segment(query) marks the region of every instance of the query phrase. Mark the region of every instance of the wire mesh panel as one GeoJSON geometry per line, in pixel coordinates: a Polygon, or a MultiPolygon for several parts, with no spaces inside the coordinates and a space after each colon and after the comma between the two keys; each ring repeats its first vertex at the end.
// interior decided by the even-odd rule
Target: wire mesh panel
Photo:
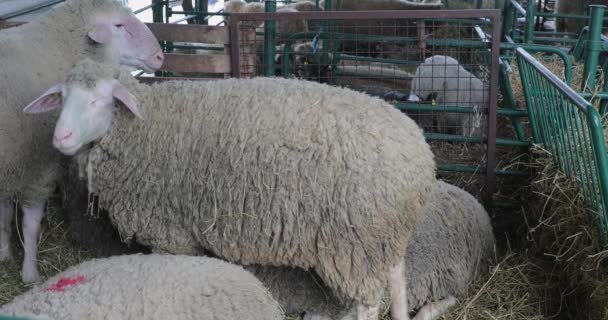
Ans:
{"type": "Polygon", "coordinates": [[[519,48],[517,52],[517,59],[533,131],[534,142],[543,144],[553,156],[555,162],[564,173],[578,184],[587,205],[595,215],[602,243],[606,244],[608,196],[608,163],[605,143],[600,116],[596,109],[523,49],[519,48]]]}
{"type": "MultiPolygon", "coordinates": [[[[236,38],[236,31],[255,30],[255,38],[231,40],[233,65],[255,70],[250,76],[272,76],[314,81],[353,89],[386,100],[407,114],[422,127],[435,153],[440,172],[458,172],[476,176],[475,181],[479,183],[469,190],[478,195],[484,189],[491,195],[494,187],[498,53],[500,34],[499,10],[412,10],[406,11],[302,12],[235,14],[229,17],[230,29],[236,38]],[[255,51],[256,59],[249,64],[243,62],[244,57],[251,57],[251,51],[255,51]]],[[[244,76],[240,71],[232,76],[244,76]]]]}

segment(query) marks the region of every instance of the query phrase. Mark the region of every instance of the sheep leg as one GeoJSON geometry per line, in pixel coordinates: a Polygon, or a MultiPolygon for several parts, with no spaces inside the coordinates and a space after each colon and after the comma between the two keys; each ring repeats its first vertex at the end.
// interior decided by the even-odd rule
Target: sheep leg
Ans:
{"type": "Polygon", "coordinates": [[[448,296],[448,297],[440,301],[433,303],[429,303],[419,310],[413,320],[431,320],[436,319],[445,313],[448,308],[456,304],[456,299],[452,296],[448,296]]]}
{"type": "Polygon", "coordinates": [[[25,251],[22,269],[22,278],[23,282],[28,283],[38,282],[40,279],[39,272],[37,266],[37,252],[38,250],[37,243],[41,220],[44,212],[44,204],[38,204],[33,206],[23,206],[23,224],[24,250],[25,251]]]}
{"type": "Polygon", "coordinates": [[[379,306],[377,305],[371,306],[359,303],[358,305],[357,303],[357,320],[378,320],[379,316],[379,306]]]}
{"type": "Polygon", "coordinates": [[[0,261],[4,261],[12,259],[11,244],[12,220],[14,213],[12,202],[10,198],[0,198],[0,261]]]}
{"type": "Polygon", "coordinates": [[[393,268],[390,273],[390,282],[391,304],[391,315],[393,320],[409,320],[409,311],[406,293],[405,265],[403,260],[398,265],[393,268]]]}

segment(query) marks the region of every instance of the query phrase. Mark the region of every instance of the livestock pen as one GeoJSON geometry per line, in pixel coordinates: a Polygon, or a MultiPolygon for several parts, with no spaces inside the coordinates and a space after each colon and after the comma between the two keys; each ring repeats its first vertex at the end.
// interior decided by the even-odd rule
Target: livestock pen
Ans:
{"type": "MultiPolygon", "coordinates": [[[[247,78],[261,76],[294,78],[347,87],[387,100],[419,123],[435,153],[440,177],[486,200],[487,207],[493,211],[493,223],[498,236],[502,238],[501,261],[486,280],[473,285],[470,296],[442,319],[544,319],[559,313],[573,319],[591,305],[595,318],[602,318],[605,278],[589,276],[592,272],[601,275],[603,270],[592,265],[604,259],[601,243],[605,235],[605,190],[600,168],[605,161],[597,133],[598,128],[584,127],[588,117],[598,119],[591,106],[603,99],[602,92],[583,86],[577,93],[561,84],[535,61],[518,50],[522,48],[545,59],[551,54],[560,61],[566,86],[571,84],[573,62],[592,63],[605,48],[603,40],[596,49],[592,47],[599,34],[593,23],[568,40],[550,41],[542,38],[558,38],[557,34],[539,29],[538,22],[549,15],[536,14],[538,2],[523,4],[509,0],[503,10],[458,10],[326,12],[274,13],[279,3],[266,0],[266,14],[229,14],[222,12],[207,12],[205,1],[196,1],[193,10],[174,10],[169,1],[154,1],[147,9],[153,9],[155,23],[147,24],[160,41],[166,54],[166,62],[155,76],[140,76],[143,83],[185,78],[207,81],[233,77],[247,78]],[[423,82],[417,71],[428,59],[435,56],[453,57],[464,71],[438,76],[433,72],[429,79],[442,79],[441,88],[417,100],[410,96],[414,81],[423,82]],[[513,93],[509,68],[516,68],[522,78],[525,100],[513,93]],[[299,32],[281,32],[281,21],[306,21],[307,29],[299,32]],[[464,98],[477,91],[490,101],[480,107],[464,98]],[[167,23],[175,14],[196,22],[188,25],[167,23]],[[226,24],[208,25],[209,15],[226,17],[226,24]],[[581,305],[579,312],[561,310],[560,301],[569,306],[581,305]],[[461,85],[449,87],[460,79],[466,79],[467,90],[461,85]],[[444,102],[451,92],[459,92],[451,103],[444,102]],[[574,271],[581,266],[590,271],[583,276],[574,271]],[[573,60],[566,49],[572,45],[576,46],[573,60]],[[478,90],[472,84],[476,79],[485,85],[478,90]],[[522,25],[515,22],[524,16],[528,22],[522,25]],[[583,248],[577,256],[572,248],[583,248]],[[578,279],[582,286],[572,286],[578,279]],[[588,222],[585,217],[598,217],[588,222]]],[[[49,244],[41,253],[45,264],[43,272],[47,277],[69,265],[99,254],[68,245],[66,227],[60,213],[52,214],[42,239],[49,244]],[[67,259],[45,255],[56,251],[57,247],[66,248],[67,259]]],[[[91,247],[100,246],[81,229],[79,242],[91,247]]],[[[602,84],[599,78],[589,76],[594,68],[587,65],[584,78],[602,84]]],[[[452,69],[452,63],[436,64],[432,71],[452,69]]],[[[602,21],[597,11],[581,21],[602,21]]],[[[93,225],[110,224],[105,220],[92,219],[93,225]]],[[[14,278],[7,286],[22,290],[14,278]]],[[[474,7],[483,8],[482,1],[472,1],[474,7]]],[[[14,292],[0,297],[7,301],[14,292]]],[[[11,273],[0,275],[8,280],[11,273]]]]}

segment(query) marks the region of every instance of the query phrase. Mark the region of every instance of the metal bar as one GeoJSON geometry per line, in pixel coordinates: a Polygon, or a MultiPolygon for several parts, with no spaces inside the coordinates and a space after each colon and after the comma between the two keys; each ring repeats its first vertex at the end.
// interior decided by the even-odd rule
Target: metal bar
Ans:
{"type": "Polygon", "coordinates": [[[591,13],[591,24],[589,30],[589,37],[586,50],[587,56],[585,60],[583,77],[583,82],[581,85],[581,91],[585,92],[587,87],[591,92],[595,91],[596,77],[596,73],[600,48],[600,39],[602,31],[602,22],[604,11],[606,7],[602,5],[590,5],[591,13]]]}
{"type": "Polygon", "coordinates": [[[0,16],[0,20],[6,20],[20,16],[51,6],[55,5],[59,3],[64,2],[64,0],[52,0],[40,4],[38,5],[23,9],[10,13],[0,16]]]}
{"type": "MultiPolygon", "coordinates": [[[[195,8],[197,11],[206,13],[207,16],[208,12],[208,0],[195,0],[195,8]]],[[[197,24],[207,24],[207,20],[203,18],[202,19],[200,15],[197,15],[197,19],[196,20],[197,24]]]]}
{"type": "Polygon", "coordinates": [[[240,53],[239,24],[240,20],[238,16],[229,18],[229,23],[230,44],[231,56],[231,67],[232,77],[239,78],[241,77],[240,70],[240,53]]]}
{"type": "MultiPolygon", "coordinates": [[[[274,61],[276,53],[276,20],[265,20],[264,25],[264,76],[270,77],[275,75],[275,65],[274,61]]],[[[276,1],[272,0],[267,0],[265,3],[265,9],[266,13],[272,13],[276,12],[276,1]]]]}
{"type": "Polygon", "coordinates": [[[526,10],[515,0],[510,0],[510,3],[521,16],[526,16],[526,10]]]}
{"type": "Polygon", "coordinates": [[[499,65],[500,45],[501,19],[501,15],[496,15],[493,19],[493,24],[491,40],[491,67],[490,88],[489,92],[490,96],[490,101],[488,118],[487,145],[487,156],[486,161],[487,165],[486,180],[486,194],[488,207],[492,207],[493,197],[496,187],[496,154],[497,132],[497,108],[499,65]]]}
{"type": "MultiPolygon", "coordinates": [[[[481,144],[486,143],[486,139],[482,139],[481,137],[477,136],[465,136],[461,135],[447,134],[427,132],[423,134],[427,140],[436,140],[458,142],[464,142],[468,143],[481,144]]],[[[497,138],[496,145],[506,146],[529,147],[532,145],[530,142],[517,140],[513,139],[503,138],[497,138]]]]}
{"type": "Polygon", "coordinates": [[[289,19],[322,20],[327,19],[350,20],[373,19],[419,19],[423,16],[425,19],[446,18],[479,18],[484,17],[494,19],[500,16],[500,11],[495,9],[484,9],[480,10],[468,9],[460,10],[389,10],[367,11],[348,11],[316,12],[312,11],[306,12],[285,12],[263,13],[235,13],[230,16],[242,16],[239,20],[249,20],[258,21],[270,19],[289,19]]]}
{"type": "Polygon", "coordinates": [[[524,35],[524,42],[530,44],[532,44],[534,40],[534,34],[533,36],[534,28],[534,23],[535,5],[535,1],[528,0],[527,2],[527,6],[525,18],[526,19],[524,35]]]}
{"type": "Polygon", "coordinates": [[[152,8],[155,5],[151,4],[149,5],[148,5],[134,11],[133,10],[133,14],[137,15],[138,14],[142,12],[152,8]]]}

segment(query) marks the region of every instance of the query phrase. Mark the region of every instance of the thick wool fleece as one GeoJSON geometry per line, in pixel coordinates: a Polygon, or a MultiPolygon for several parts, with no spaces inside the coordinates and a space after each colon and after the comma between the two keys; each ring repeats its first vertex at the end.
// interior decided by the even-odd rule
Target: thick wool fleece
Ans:
{"type": "Polygon", "coordinates": [[[211,82],[181,81],[165,82],[148,86],[139,83],[123,71],[121,81],[137,98],[145,120],[138,120],[124,108],[118,108],[110,130],[90,151],[87,164],[90,188],[99,195],[101,207],[106,208],[124,239],[134,239],[159,251],[194,254],[205,248],[223,258],[243,265],[252,264],[313,268],[329,286],[345,296],[369,304],[375,303],[392,267],[397,265],[436,180],[433,155],[419,127],[409,118],[382,100],[349,90],[304,81],[262,78],[246,80],[232,79],[211,82]]]}
{"type": "Polygon", "coordinates": [[[43,116],[23,114],[22,109],[51,86],[61,81],[63,77],[75,63],[85,57],[104,59],[108,56],[102,47],[91,44],[86,37],[87,31],[87,19],[97,13],[111,12],[112,10],[129,11],[120,2],[111,0],[69,0],[52,9],[40,19],[21,26],[3,30],[0,35],[0,197],[8,197],[16,195],[26,204],[43,202],[53,190],[55,181],[58,176],[58,160],[59,154],[52,146],[52,134],[58,113],[54,112],[43,116]]]}
{"type": "Polygon", "coordinates": [[[26,316],[32,319],[76,320],[129,319],[232,320],[236,319],[265,320],[283,320],[283,315],[279,306],[259,280],[241,267],[214,258],[171,255],[142,255],[138,254],[91,260],[70,268],[48,280],[43,284],[16,298],[10,303],[0,307],[0,315],[26,316]]]}
{"type": "MultiPolygon", "coordinates": [[[[411,312],[415,312],[427,303],[441,300],[450,295],[458,299],[463,299],[471,282],[487,273],[495,258],[495,240],[489,216],[483,207],[472,195],[461,189],[439,180],[433,190],[432,197],[421,220],[416,225],[405,255],[408,306],[411,312]]],[[[311,273],[297,268],[251,266],[246,268],[259,278],[282,306],[287,314],[297,314],[302,313],[322,315],[330,319],[353,320],[356,313],[352,303],[339,299],[311,273]]]]}
{"type": "MultiPolygon", "coordinates": [[[[484,111],[489,108],[490,102],[489,86],[467,70],[455,59],[449,56],[435,55],[428,58],[418,66],[411,83],[411,93],[426,101],[431,96],[435,95],[434,101],[441,105],[452,105],[478,109],[477,113],[445,113],[440,120],[439,130],[444,133],[470,135],[483,135],[485,131],[487,118],[484,111]]],[[[429,116],[423,117],[427,122],[433,117],[429,116]]],[[[426,124],[424,126],[429,126],[433,124],[426,124]]]]}

